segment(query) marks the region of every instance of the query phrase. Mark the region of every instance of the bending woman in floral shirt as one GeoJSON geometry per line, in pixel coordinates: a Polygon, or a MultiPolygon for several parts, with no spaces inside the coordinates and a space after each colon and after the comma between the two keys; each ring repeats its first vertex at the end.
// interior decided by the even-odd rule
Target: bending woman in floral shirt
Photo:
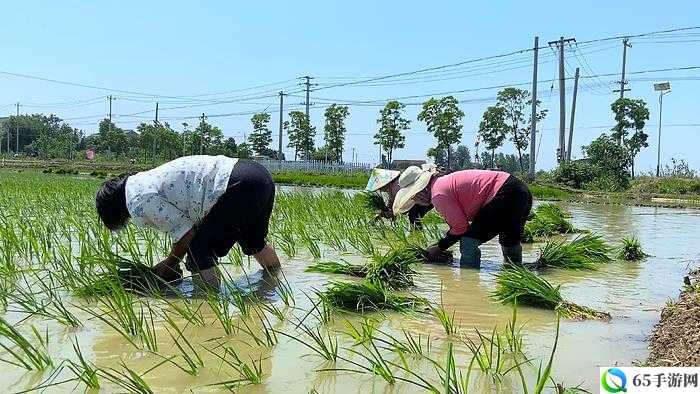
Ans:
{"type": "Polygon", "coordinates": [[[517,178],[505,172],[482,170],[465,170],[446,175],[417,167],[408,167],[397,180],[400,188],[394,199],[393,208],[394,214],[406,213],[416,205],[432,205],[449,224],[449,231],[438,243],[428,249],[429,259],[433,258],[459,241],[461,254],[460,265],[464,267],[479,267],[481,258],[479,245],[492,239],[498,235],[504,258],[507,263],[518,265],[522,264],[522,251],[521,240],[524,227],[532,206],[532,196],[526,185],[517,178]]]}
{"type": "Polygon", "coordinates": [[[105,182],[98,191],[96,197],[96,208],[99,216],[106,227],[113,231],[124,228],[130,217],[137,226],[153,228],[170,234],[173,244],[169,255],[153,268],[154,273],[166,281],[176,280],[182,277],[180,261],[187,254],[186,268],[201,277],[205,282],[214,287],[219,287],[218,258],[226,255],[236,242],[240,245],[244,254],[253,255],[262,267],[267,269],[279,267],[280,263],[275,250],[267,244],[266,238],[275,195],[275,187],[269,172],[258,163],[221,156],[189,156],[174,160],[151,170],[123,176],[105,182]]]}

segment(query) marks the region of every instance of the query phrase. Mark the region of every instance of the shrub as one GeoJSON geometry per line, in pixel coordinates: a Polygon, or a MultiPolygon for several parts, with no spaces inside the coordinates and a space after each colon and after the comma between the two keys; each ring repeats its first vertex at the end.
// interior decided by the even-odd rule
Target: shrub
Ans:
{"type": "Polygon", "coordinates": [[[585,188],[587,184],[594,180],[596,172],[596,168],[587,162],[583,161],[575,161],[567,163],[561,163],[558,168],[553,171],[553,178],[554,182],[568,186],[577,189],[581,189],[585,188]]]}

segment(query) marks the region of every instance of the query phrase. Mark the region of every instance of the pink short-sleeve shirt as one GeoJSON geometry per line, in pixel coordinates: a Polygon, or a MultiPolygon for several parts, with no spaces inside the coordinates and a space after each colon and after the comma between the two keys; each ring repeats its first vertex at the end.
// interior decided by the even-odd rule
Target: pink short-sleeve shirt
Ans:
{"type": "Polygon", "coordinates": [[[510,176],[510,174],[498,171],[480,170],[463,170],[435,179],[431,189],[431,201],[435,208],[446,221],[450,228],[449,233],[453,235],[462,235],[469,229],[470,223],[481,208],[493,199],[497,192],[510,176]]]}

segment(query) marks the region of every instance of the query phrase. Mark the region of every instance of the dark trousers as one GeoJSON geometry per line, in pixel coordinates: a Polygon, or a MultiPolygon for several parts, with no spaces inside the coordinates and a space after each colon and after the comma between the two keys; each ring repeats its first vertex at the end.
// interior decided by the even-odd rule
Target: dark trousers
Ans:
{"type": "Polygon", "coordinates": [[[252,255],[257,253],[265,247],[269,224],[274,202],[275,187],[270,174],[265,167],[254,161],[239,160],[235,165],[231,173],[226,190],[199,225],[195,226],[194,235],[189,245],[186,264],[187,269],[191,271],[205,270],[216,265],[219,257],[224,257],[237,242],[245,255],[252,255]]]}
{"type": "Polygon", "coordinates": [[[477,214],[472,221],[469,230],[462,236],[478,240],[485,243],[498,235],[500,244],[506,247],[515,246],[521,242],[525,224],[532,208],[532,196],[527,186],[516,177],[511,175],[501,187],[493,199],[486,204],[477,214]]]}

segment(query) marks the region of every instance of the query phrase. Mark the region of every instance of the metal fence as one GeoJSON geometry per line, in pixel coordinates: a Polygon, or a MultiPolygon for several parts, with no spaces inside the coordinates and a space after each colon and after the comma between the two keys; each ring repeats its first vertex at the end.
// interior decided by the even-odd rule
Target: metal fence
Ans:
{"type": "Polygon", "coordinates": [[[283,161],[275,160],[255,159],[261,164],[265,166],[271,173],[280,172],[299,172],[322,173],[340,173],[367,172],[374,167],[368,163],[332,163],[321,161],[283,161]]]}

